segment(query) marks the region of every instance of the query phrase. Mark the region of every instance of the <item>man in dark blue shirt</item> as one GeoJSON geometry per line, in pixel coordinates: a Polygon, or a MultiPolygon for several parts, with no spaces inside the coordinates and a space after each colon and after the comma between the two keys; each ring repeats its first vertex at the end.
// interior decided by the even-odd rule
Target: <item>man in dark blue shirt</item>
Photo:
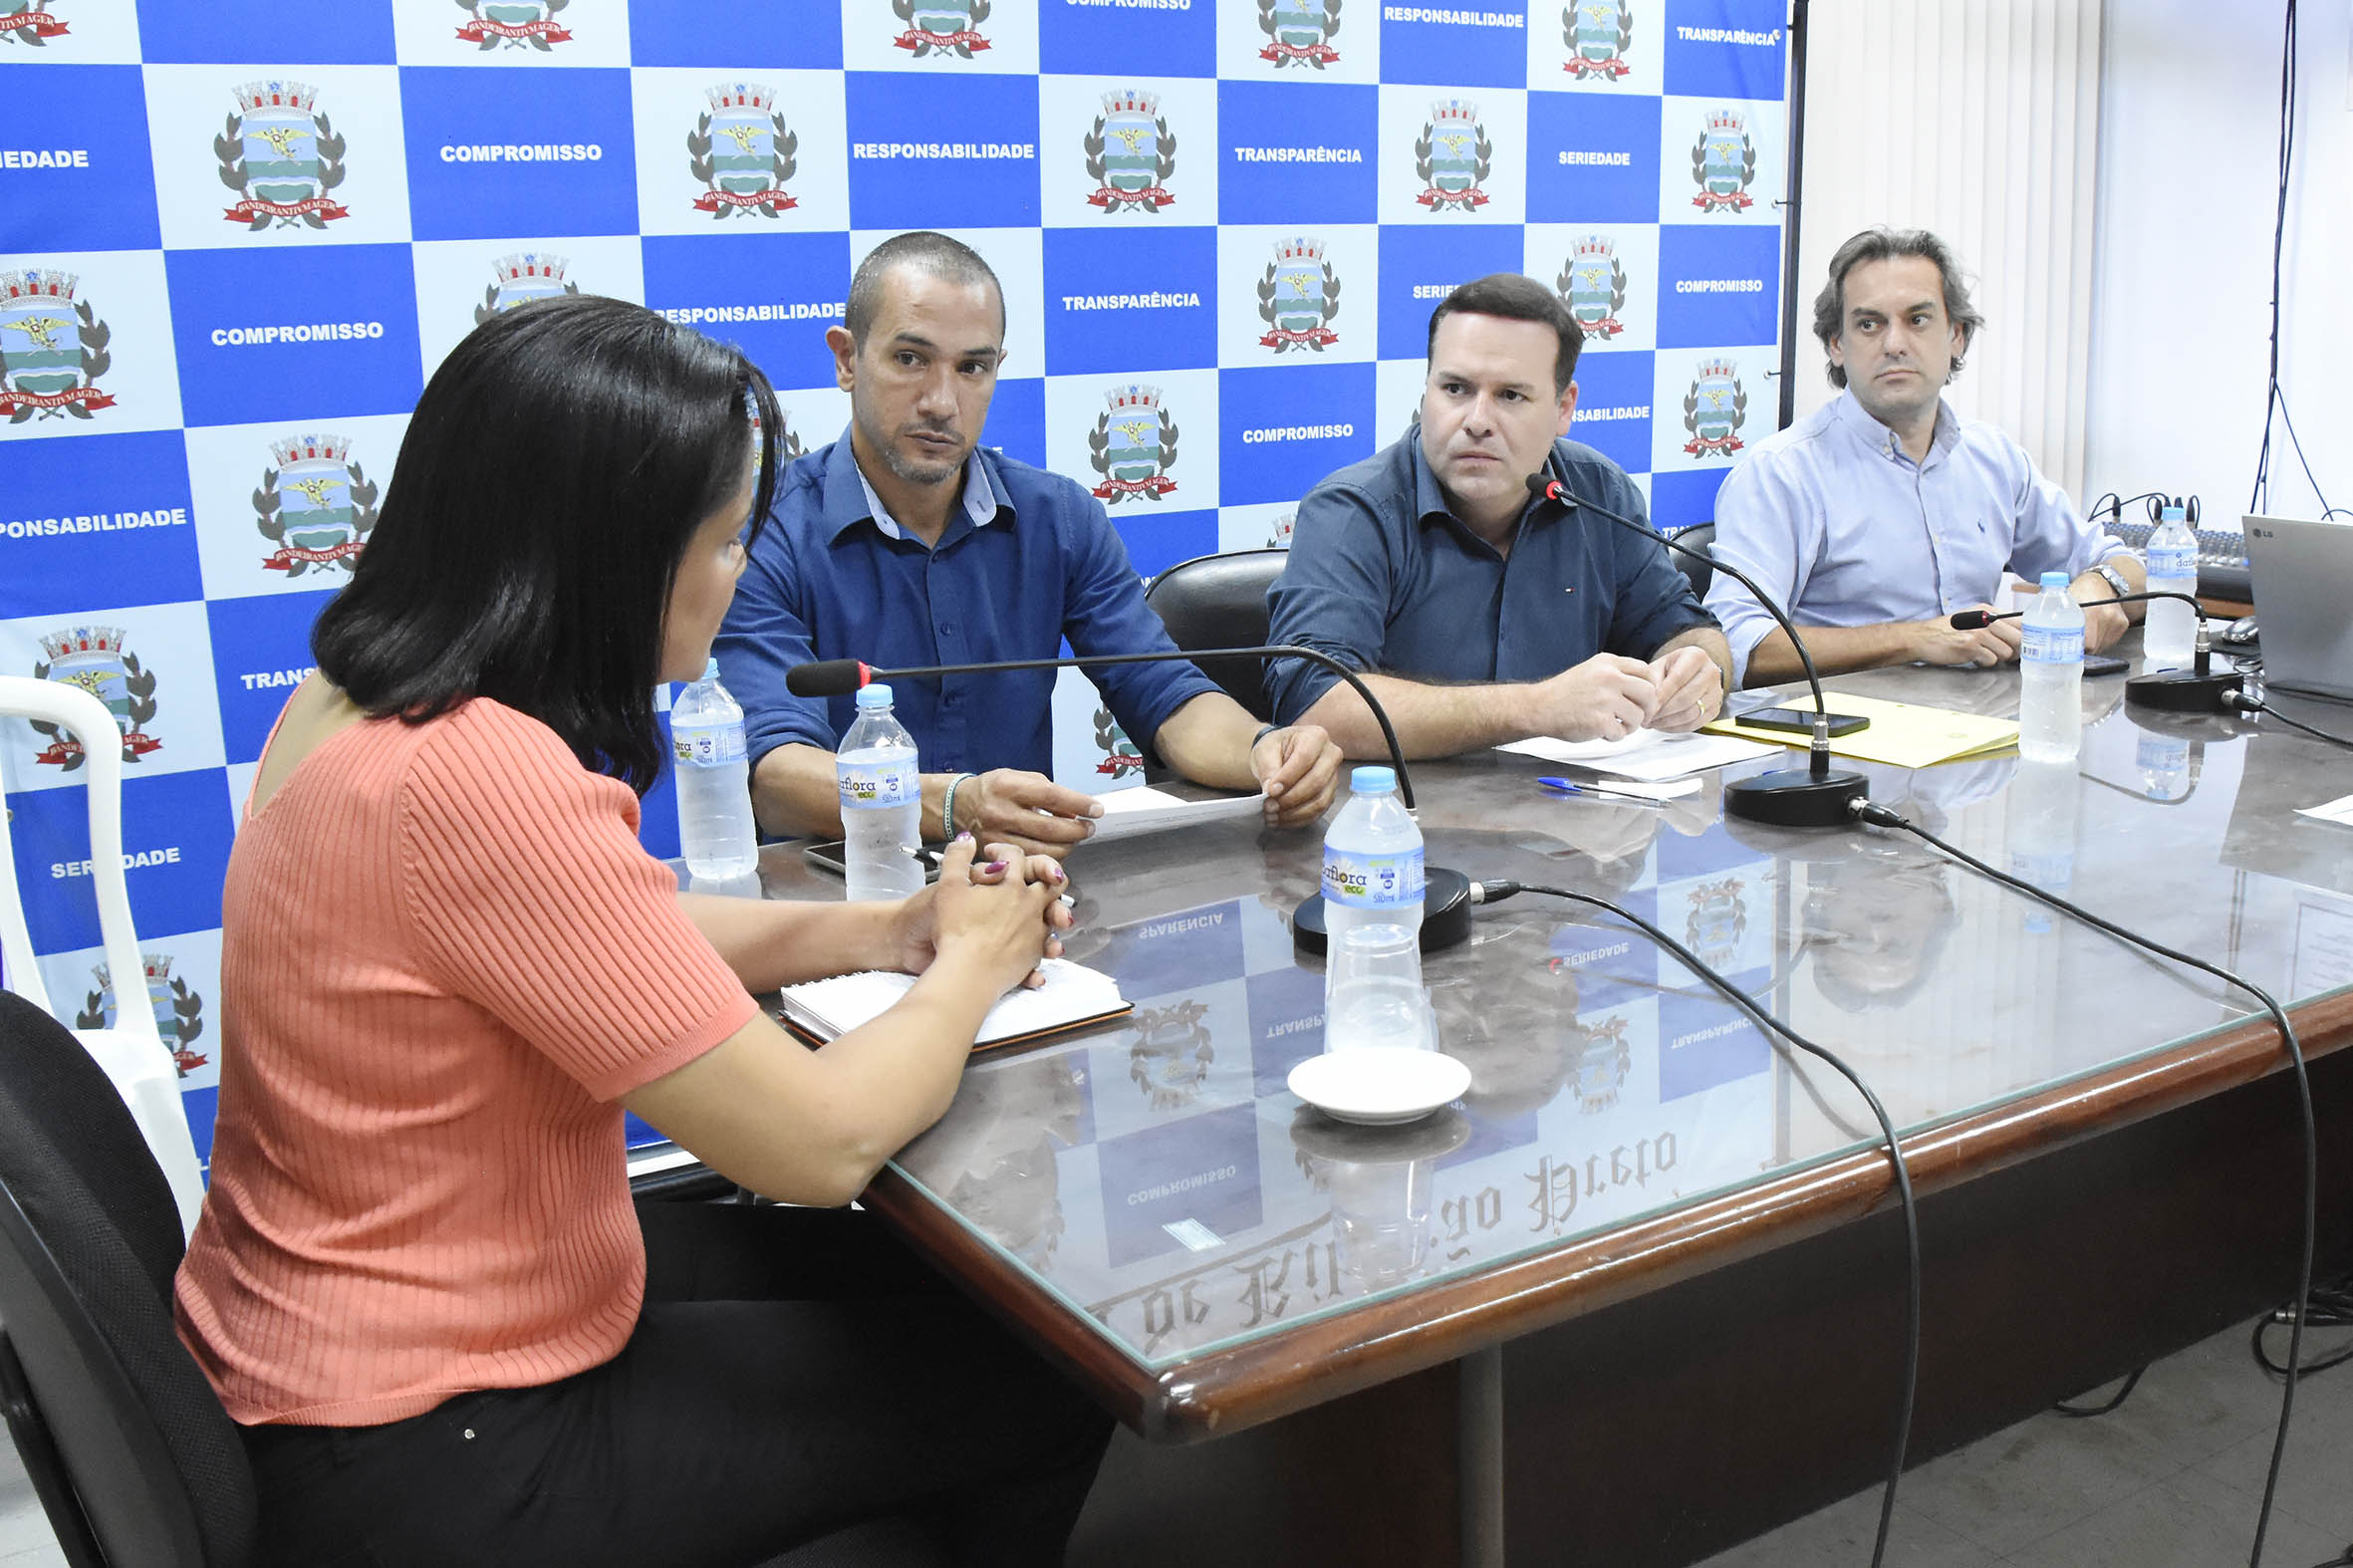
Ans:
{"type": "MultiPolygon", "coordinates": [[[[1003,354],[1004,309],[997,281],[980,256],[946,236],[916,232],[884,242],[857,269],[843,325],[826,333],[853,415],[846,437],[797,459],[779,483],[773,519],[755,544],[714,650],[728,686],[744,707],[755,815],[770,832],[840,835],[834,749],[854,718],[853,699],[799,699],[785,690],[784,671],[806,659],[857,658],[889,667],[1055,656],[1065,639],[1079,654],[1174,651],[1101,504],[1077,483],[977,446],[1003,354]]],[[[1052,782],[1051,669],[912,680],[895,687],[895,710],[917,744],[927,840],[964,832],[1058,856],[1085,839],[1102,808],[1088,795],[1052,782]]],[[[1264,789],[1270,825],[1309,824],[1330,804],[1341,754],[1318,726],[1264,726],[1186,661],[1106,666],[1089,672],[1124,729],[1187,779],[1228,789],[1264,789]]]]}
{"type": "MultiPolygon", "coordinates": [[[[1391,717],[1409,756],[1440,756],[1542,734],[1569,739],[1620,738],[1640,728],[1693,729],[1714,717],[1730,678],[1726,641],[1662,547],[1616,524],[1528,498],[1526,477],[1545,469],[1574,495],[1641,521],[1644,499],[1621,469],[1593,449],[1565,438],[1577,402],[1573,371],[1583,334],[1559,298],[1532,278],[1498,273],[1457,288],[1433,311],[1426,386],[1418,424],[1392,446],[1325,479],[1300,503],[1288,565],[1270,591],[1271,641],[1319,648],[1358,668],[1391,717]]],[[[1360,696],[1325,668],[1287,659],[1269,670],[1277,716],[1322,725],[1351,757],[1386,755],[1385,741],[1360,696]]]]}

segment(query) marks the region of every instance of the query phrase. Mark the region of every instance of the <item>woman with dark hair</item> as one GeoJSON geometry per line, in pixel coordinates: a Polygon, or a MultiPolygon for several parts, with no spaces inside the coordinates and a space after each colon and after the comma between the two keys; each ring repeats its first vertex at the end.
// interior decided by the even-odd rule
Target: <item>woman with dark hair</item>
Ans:
{"type": "Polygon", "coordinates": [[[243,1433],[260,1490],[265,1564],[748,1565],[865,1520],[924,1561],[1057,1562],[1110,1430],[1107,1420],[845,1204],[891,1154],[943,1113],[986,1007],[1060,946],[1055,863],[959,841],[936,886],[899,904],[829,906],[684,897],[636,840],[640,796],[660,768],[654,686],[698,675],[771,493],[781,421],[766,380],[741,354],[620,301],[578,297],[524,305],[481,326],[438,368],[415,408],[370,549],[313,632],[318,670],[291,697],[262,756],[223,890],[224,1061],[209,1193],[175,1286],[178,1330],[243,1433]],[[789,1040],[749,993],[835,971],[890,966],[920,976],[890,1013],[812,1053],[789,1040]],[[801,1206],[632,1204],[621,1126],[627,1107],[743,1186],[801,1206]]]}

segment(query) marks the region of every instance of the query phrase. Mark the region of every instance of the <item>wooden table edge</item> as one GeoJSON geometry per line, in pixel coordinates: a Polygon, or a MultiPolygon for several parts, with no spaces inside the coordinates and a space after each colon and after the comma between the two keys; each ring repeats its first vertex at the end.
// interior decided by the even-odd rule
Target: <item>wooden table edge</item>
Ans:
{"type": "MultiPolygon", "coordinates": [[[[1140,1436],[1157,1442],[1190,1442],[1238,1431],[1458,1358],[1465,1353],[1579,1317],[1849,1222],[1895,1200],[1894,1180],[1883,1151],[1864,1150],[1450,1279],[1326,1316],[1156,1370],[1136,1362],[1099,1331],[1067,1320],[1069,1308],[1008,1268],[989,1246],[894,1171],[885,1171],[863,1200],[1140,1436]]],[[[2288,1069],[2276,1031],[2267,1019],[2253,1019],[1921,1131],[1902,1141],[1917,1193],[1923,1196],[2288,1069]]],[[[2307,1060],[2353,1045],[2353,989],[2290,1008],[2307,1060]]]]}

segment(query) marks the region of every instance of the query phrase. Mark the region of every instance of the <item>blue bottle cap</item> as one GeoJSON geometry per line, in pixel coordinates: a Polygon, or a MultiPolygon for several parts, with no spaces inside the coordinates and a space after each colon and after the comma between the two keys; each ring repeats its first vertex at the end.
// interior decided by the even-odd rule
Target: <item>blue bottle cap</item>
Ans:
{"type": "Polygon", "coordinates": [[[893,688],[887,683],[870,683],[856,691],[856,706],[862,709],[893,706],[893,688]]]}
{"type": "Polygon", "coordinates": [[[706,666],[699,678],[706,680],[717,679],[719,671],[715,656],[711,656],[706,659],[706,666]]]}
{"type": "Polygon", "coordinates": [[[2166,505],[2161,508],[2161,521],[2186,521],[2186,508],[2181,505],[2166,505]]]}
{"type": "Polygon", "coordinates": [[[2040,574],[2040,586],[2047,591],[2053,590],[2064,591],[2068,586],[2070,580],[2064,572],[2051,571],[2040,574]]]}
{"type": "Polygon", "coordinates": [[[1387,766],[1360,766],[1353,769],[1351,775],[1351,791],[1357,794],[1373,794],[1393,792],[1397,787],[1395,771],[1387,766]]]}

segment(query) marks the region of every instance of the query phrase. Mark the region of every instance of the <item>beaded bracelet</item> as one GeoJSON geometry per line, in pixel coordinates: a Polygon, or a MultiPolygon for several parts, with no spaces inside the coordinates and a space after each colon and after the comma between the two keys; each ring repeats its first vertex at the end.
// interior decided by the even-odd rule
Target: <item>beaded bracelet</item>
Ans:
{"type": "Polygon", "coordinates": [[[958,786],[975,776],[968,772],[954,775],[947,784],[944,794],[942,807],[943,837],[952,840],[957,832],[954,811],[955,797],[958,786]]]}

